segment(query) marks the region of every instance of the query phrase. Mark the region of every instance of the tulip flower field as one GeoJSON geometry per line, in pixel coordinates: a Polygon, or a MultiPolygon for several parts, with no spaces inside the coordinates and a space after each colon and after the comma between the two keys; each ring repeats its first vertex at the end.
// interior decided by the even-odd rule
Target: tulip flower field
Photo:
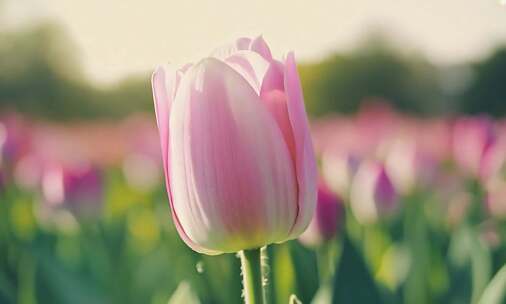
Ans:
{"type": "MultiPolygon", "coordinates": [[[[318,196],[314,216],[305,232],[297,239],[279,244],[273,244],[262,250],[262,259],[268,259],[264,285],[267,303],[506,303],[506,121],[481,116],[418,118],[398,113],[381,104],[374,103],[363,107],[357,114],[310,119],[311,134],[318,165],[318,196]]],[[[190,303],[243,303],[240,262],[236,254],[202,255],[189,248],[178,235],[172,218],[163,176],[161,151],[155,117],[139,115],[118,121],[55,123],[31,119],[15,113],[4,113],[0,118],[1,175],[0,230],[0,303],[190,303]]]]}

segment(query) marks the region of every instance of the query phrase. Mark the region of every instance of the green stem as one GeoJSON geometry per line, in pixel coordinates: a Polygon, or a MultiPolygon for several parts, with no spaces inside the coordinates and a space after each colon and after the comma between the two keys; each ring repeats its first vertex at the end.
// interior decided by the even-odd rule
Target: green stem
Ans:
{"type": "Polygon", "coordinates": [[[274,302],[272,298],[273,296],[271,283],[271,268],[270,268],[268,247],[266,246],[265,246],[261,248],[261,262],[262,280],[263,294],[263,298],[264,304],[268,304],[274,302]]]}
{"type": "Polygon", "coordinates": [[[261,250],[259,247],[258,249],[246,250],[241,251],[240,254],[242,270],[245,304],[264,304],[263,281],[261,263],[261,250]]]}
{"type": "Polygon", "coordinates": [[[329,280],[331,273],[329,255],[329,249],[328,244],[324,243],[316,249],[316,255],[318,272],[320,283],[321,284],[325,283],[329,280]]]}

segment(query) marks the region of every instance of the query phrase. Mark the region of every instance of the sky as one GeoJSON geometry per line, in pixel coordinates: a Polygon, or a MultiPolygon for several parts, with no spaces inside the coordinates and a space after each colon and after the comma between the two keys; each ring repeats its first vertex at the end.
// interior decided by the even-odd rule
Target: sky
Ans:
{"type": "Polygon", "coordinates": [[[262,34],[271,46],[275,55],[281,56],[288,50],[294,50],[298,59],[304,61],[316,61],[333,52],[348,50],[358,43],[373,28],[381,28],[394,38],[401,48],[408,50],[418,50],[434,63],[454,63],[487,55],[492,47],[506,43],[506,0],[279,0],[261,0],[253,1],[231,0],[1,0],[7,3],[7,15],[14,24],[44,18],[55,20],[63,25],[77,45],[87,75],[98,83],[109,83],[114,82],[130,74],[150,71],[158,64],[167,62],[182,63],[195,60],[217,47],[237,37],[262,34]]]}

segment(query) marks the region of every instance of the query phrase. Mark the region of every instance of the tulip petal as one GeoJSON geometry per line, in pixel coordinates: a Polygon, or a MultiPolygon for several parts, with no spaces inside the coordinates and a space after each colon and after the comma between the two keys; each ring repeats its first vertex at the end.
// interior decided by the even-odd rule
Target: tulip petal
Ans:
{"type": "Polygon", "coordinates": [[[244,50],[248,50],[251,43],[251,39],[246,37],[242,37],[237,39],[234,43],[225,45],[214,50],[211,54],[212,57],[216,57],[220,59],[224,59],[231,56],[232,55],[239,51],[244,50]]]}
{"type": "Polygon", "coordinates": [[[296,157],[295,161],[298,186],[298,198],[299,208],[297,218],[291,232],[290,238],[295,238],[306,228],[310,221],[314,212],[317,195],[317,172],[314,152],[311,138],[309,130],[309,125],[305,111],[302,90],[293,53],[291,52],[286,56],[284,75],[284,85],[287,96],[287,106],[290,120],[295,141],[296,157]]]}
{"type": "Polygon", "coordinates": [[[169,116],[171,104],[173,99],[173,95],[176,79],[176,71],[170,67],[166,68],[159,66],[152,75],[152,87],[155,111],[160,138],[162,151],[162,155],[164,166],[164,172],[166,169],[168,150],[168,138],[169,116]]]}
{"type": "Polygon", "coordinates": [[[177,71],[171,67],[158,67],[152,75],[152,88],[154,97],[155,113],[157,120],[161,144],[163,164],[164,171],[166,178],[166,186],[171,207],[171,211],[174,223],[179,234],[183,240],[189,247],[198,252],[212,255],[221,253],[220,252],[208,250],[197,245],[186,235],[174,210],[169,177],[170,160],[169,153],[169,118],[172,104],[178,85],[183,73],[190,67],[188,65],[177,71]]]}
{"type": "Polygon", "coordinates": [[[271,52],[269,47],[261,35],[251,41],[249,48],[253,51],[259,54],[269,62],[273,60],[271,52]]]}
{"type": "Polygon", "coordinates": [[[260,94],[260,90],[264,76],[269,68],[269,62],[267,61],[261,56],[254,52],[248,51],[239,51],[234,54],[228,57],[224,61],[227,63],[246,79],[258,95],[260,94]]]}
{"type": "Polygon", "coordinates": [[[284,68],[283,64],[280,61],[272,60],[263,78],[261,86],[260,94],[261,96],[273,90],[279,90],[284,91],[284,76],[283,72],[284,68]]]}
{"type": "Polygon", "coordinates": [[[207,58],[190,70],[181,83],[170,120],[171,138],[171,176],[180,178],[171,178],[174,200],[173,206],[184,230],[191,239],[202,247],[217,251],[228,252],[257,247],[273,242],[278,242],[286,238],[290,231],[296,216],[296,181],[293,163],[276,122],[247,81],[227,64],[214,58],[207,58]]]}
{"type": "Polygon", "coordinates": [[[279,90],[272,90],[262,95],[262,100],[275,120],[282,134],[291,156],[292,162],[295,166],[296,153],[294,136],[293,135],[291,123],[289,117],[287,106],[287,99],[286,95],[283,91],[279,90]]]}
{"type": "Polygon", "coordinates": [[[160,138],[162,151],[162,155],[164,167],[164,172],[168,168],[169,120],[171,106],[181,79],[186,71],[193,65],[191,64],[186,64],[181,68],[176,70],[173,66],[159,66],[152,75],[152,88],[155,111],[160,138]]]}

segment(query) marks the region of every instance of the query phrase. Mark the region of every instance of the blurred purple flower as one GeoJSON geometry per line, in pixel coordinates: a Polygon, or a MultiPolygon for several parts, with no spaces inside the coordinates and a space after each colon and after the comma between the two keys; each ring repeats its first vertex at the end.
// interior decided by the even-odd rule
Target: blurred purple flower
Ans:
{"type": "Polygon", "coordinates": [[[0,162],[9,167],[13,166],[14,163],[27,153],[29,152],[31,145],[31,138],[32,138],[30,129],[27,125],[18,115],[13,114],[9,114],[0,118],[0,162]]]}
{"type": "Polygon", "coordinates": [[[59,164],[48,166],[43,174],[42,183],[42,190],[45,201],[49,207],[66,209],[75,215],[81,217],[86,217],[93,216],[99,213],[102,206],[103,190],[102,177],[98,169],[90,165],[66,166],[59,164]]]}
{"type": "Polygon", "coordinates": [[[326,183],[330,189],[344,198],[348,198],[352,180],[358,170],[360,163],[360,159],[356,154],[349,152],[350,153],[330,152],[324,152],[321,159],[322,167],[322,176],[326,183]]]}
{"type": "Polygon", "coordinates": [[[399,200],[397,192],[383,164],[373,161],[365,161],[360,167],[353,181],[351,192],[350,201],[353,213],[359,222],[363,224],[369,224],[375,222],[380,219],[393,215],[399,208],[399,200]]]}
{"type": "Polygon", "coordinates": [[[390,146],[386,160],[386,167],[388,174],[391,178],[393,183],[398,191],[403,194],[408,194],[418,187],[426,187],[433,181],[437,170],[437,163],[429,154],[422,151],[417,143],[413,139],[406,137],[400,137],[390,146]]]}
{"type": "Polygon", "coordinates": [[[308,246],[317,246],[335,237],[341,228],[344,220],[344,213],[343,202],[340,197],[333,193],[324,183],[320,183],[318,190],[318,195],[315,213],[307,229],[299,238],[302,243],[308,246]]]}

